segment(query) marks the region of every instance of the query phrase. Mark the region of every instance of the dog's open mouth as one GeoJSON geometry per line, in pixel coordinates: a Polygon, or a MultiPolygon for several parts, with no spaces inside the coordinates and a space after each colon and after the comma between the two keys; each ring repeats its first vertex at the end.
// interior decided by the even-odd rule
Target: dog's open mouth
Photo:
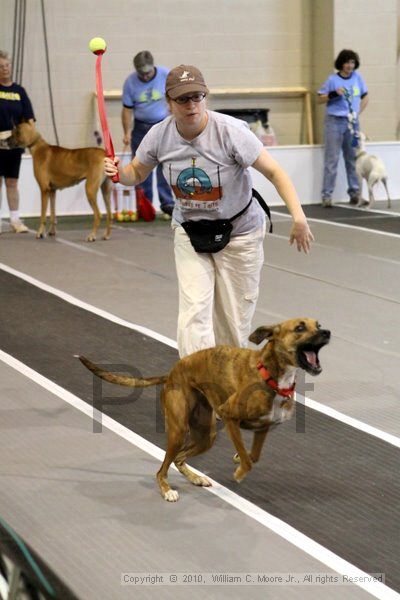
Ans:
{"type": "Polygon", "coordinates": [[[324,340],[320,340],[316,343],[309,343],[299,346],[297,353],[297,357],[299,365],[304,370],[312,375],[317,375],[321,373],[322,369],[319,359],[319,352],[322,347],[329,343],[329,338],[327,335],[324,340]]]}

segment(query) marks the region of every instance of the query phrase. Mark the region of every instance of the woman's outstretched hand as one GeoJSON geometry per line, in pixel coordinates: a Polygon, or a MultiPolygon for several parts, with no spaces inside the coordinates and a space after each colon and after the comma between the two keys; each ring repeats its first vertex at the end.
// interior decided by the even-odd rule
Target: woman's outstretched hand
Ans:
{"type": "Polygon", "coordinates": [[[300,221],[295,221],[292,227],[290,238],[290,244],[293,245],[295,241],[299,252],[303,250],[307,254],[310,250],[311,244],[314,240],[314,237],[310,229],[306,220],[300,221]]]}

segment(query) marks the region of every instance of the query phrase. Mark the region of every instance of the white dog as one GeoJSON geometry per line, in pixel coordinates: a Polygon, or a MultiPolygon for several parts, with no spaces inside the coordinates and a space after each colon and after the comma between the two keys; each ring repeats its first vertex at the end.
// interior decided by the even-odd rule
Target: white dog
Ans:
{"type": "Polygon", "coordinates": [[[388,190],[387,183],[387,172],[383,161],[377,156],[368,154],[365,150],[365,144],[366,136],[361,131],[359,134],[359,144],[356,150],[356,170],[359,181],[360,196],[358,206],[364,205],[366,204],[368,208],[372,207],[375,201],[373,193],[373,187],[380,181],[382,182],[385,188],[388,200],[388,208],[391,208],[391,201],[388,190]],[[369,200],[368,202],[364,201],[362,197],[362,182],[363,178],[366,180],[368,188],[369,200]]]}

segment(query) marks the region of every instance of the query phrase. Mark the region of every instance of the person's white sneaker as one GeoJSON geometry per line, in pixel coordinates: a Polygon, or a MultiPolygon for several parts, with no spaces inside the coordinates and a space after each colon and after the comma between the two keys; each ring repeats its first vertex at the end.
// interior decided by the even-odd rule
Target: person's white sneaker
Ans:
{"type": "Polygon", "coordinates": [[[10,225],[13,232],[16,233],[24,233],[28,232],[28,228],[19,220],[15,221],[10,221],[10,225]]]}

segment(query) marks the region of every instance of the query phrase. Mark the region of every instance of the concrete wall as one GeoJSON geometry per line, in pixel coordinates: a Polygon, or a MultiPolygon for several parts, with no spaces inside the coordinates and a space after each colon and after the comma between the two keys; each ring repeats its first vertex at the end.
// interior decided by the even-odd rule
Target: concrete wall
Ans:
{"type": "MultiPolygon", "coordinates": [[[[108,51],[103,61],[103,76],[105,89],[120,89],[125,78],[132,68],[132,57],[139,50],[147,48],[153,52],[158,63],[171,67],[183,62],[196,64],[202,69],[211,87],[255,87],[304,86],[316,90],[332,69],[334,57],[342,47],[352,47],[361,54],[362,71],[370,89],[370,104],[363,117],[363,127],[374,140],[397,140],[399,115],[398,94],[400,71],[397,55],[400,0],[303,0],[122,0],[116,3],[105,0],[46,0],[45,4],[52,86],[60,144],[71,147],[94,144],[95,116],[91,100],[95,84],[94,70],[95,58],[87,49],[89,38],[100,35],[108,41],[108,51]]],[[[23,83],[33,100],[39,128],[49,142],[55,143],[51,117],[45,57],[41,5],[40,0],[28,0],[27,5],[23,83]]],[[[270,118],[281,144],[297,144],[305,141],[302,102],[298,99],[259,99],[249,101],[232,99],[223,103],[227,107],[251,107],[263,105],[271,109],[270,118]]],[[[11,51],[15,0],[0,0],[0,47],[11,51]]],[[[120,122],[120,102],[108,102],[108,111],[116,149],[122,149],[122,132],[120,122]]],[[[321,142],[321,122],[324,109],[320,107],[315,112],[317,141],[321,142]]]]}
{"type": "Polygon", "coordinates": [[[314,110],[314,122],[315,140],[321,142],[323,138],[323,120],[325,112],[325,105],[316,105],[316,92],[332,70],[332,65],[334,53],[334,2],[330,0],[314,0],[312,12],[312,45],[311,49],[312,57],[312,69],[311,88],[314,92],[313,100],[314,110]]]}
{"type": "MultiPolygon", "coordinates": [[[[372,140],[393,140],[399,137],[398,125],[400,117],[398,96],[400,72],[398,56],[399,34],[398,21],[400,13],[400,0],[383,0],[378,3],[374,0],[315,0],[312,4],[313,26],[313,65],[314,89],[318,89],[319,85],[334,71],[333,61],[342,48],[350,48],[358,52],[361,62],[360,72],[366,81],[369,91],[369,103],[360,120],[362,128],[372,140]]],[[[314,116],[317,141],[322,141],[322,125],[325,106],[315,106],[314,116]]]]}
{"type": "Polygon", "coordinates": [[[397,24],[398,14],[398,0],[384,0],[378,3],[374,0],[335,0],[335,20],[334,41],[335,55],[343,48],[355,48],[360,55],[361,63],[360,72],[363,76],[369,89],[369,103],[361,118],[361,126],[372,140],[382,140],[393,139],[396,134],[397,123],[399,116],[399,102],[397,92],[397,84],[398,62],[397,58],[398,38],[397,24]]]}
{"type": "MultiPolygon", "coordinates": [[[[95,84],[95,57],[87,50],[88,41],[95,36],[102,36],[108,41],[108,51],[103,60],[103,79],[105,89],[120,89],[126,77],[132,69],[132,56],[146,47],[152,51],[158,63],[172,67],[183,62],[200,66],[211,87],[247,87],[308,86],[310,75],[310,0],[168,0],[120,0],[116,3],[105,0],[54,0],[45,2],[52,82],[57,126],[61,145],[71,146],[93,145],[93,117],[91,99],[95,84]]],[[[40,0],[28,0],[27,5],[27,19],[23,83],[32,97],[39,128],[50,143],[55,141],[51,120],[46,72],[40,0]]],[[[271,119],[281,143],[300,143],[303,104],[298,99],[264,100],[260,102],[271,109],[271,119]]],[[[0,0],[0,47],[12,50],[14,0],[0,0]]],[[[122,132],[120,122],[120,102],[110,102],[107,107],[116,148],[122,149],[122,132]]],[[[255,102],[237,101],[238,107],[253,106],[255,102]]],[[[228,107],[235,105],[235,100],[224,103],[228,107]]]]}

